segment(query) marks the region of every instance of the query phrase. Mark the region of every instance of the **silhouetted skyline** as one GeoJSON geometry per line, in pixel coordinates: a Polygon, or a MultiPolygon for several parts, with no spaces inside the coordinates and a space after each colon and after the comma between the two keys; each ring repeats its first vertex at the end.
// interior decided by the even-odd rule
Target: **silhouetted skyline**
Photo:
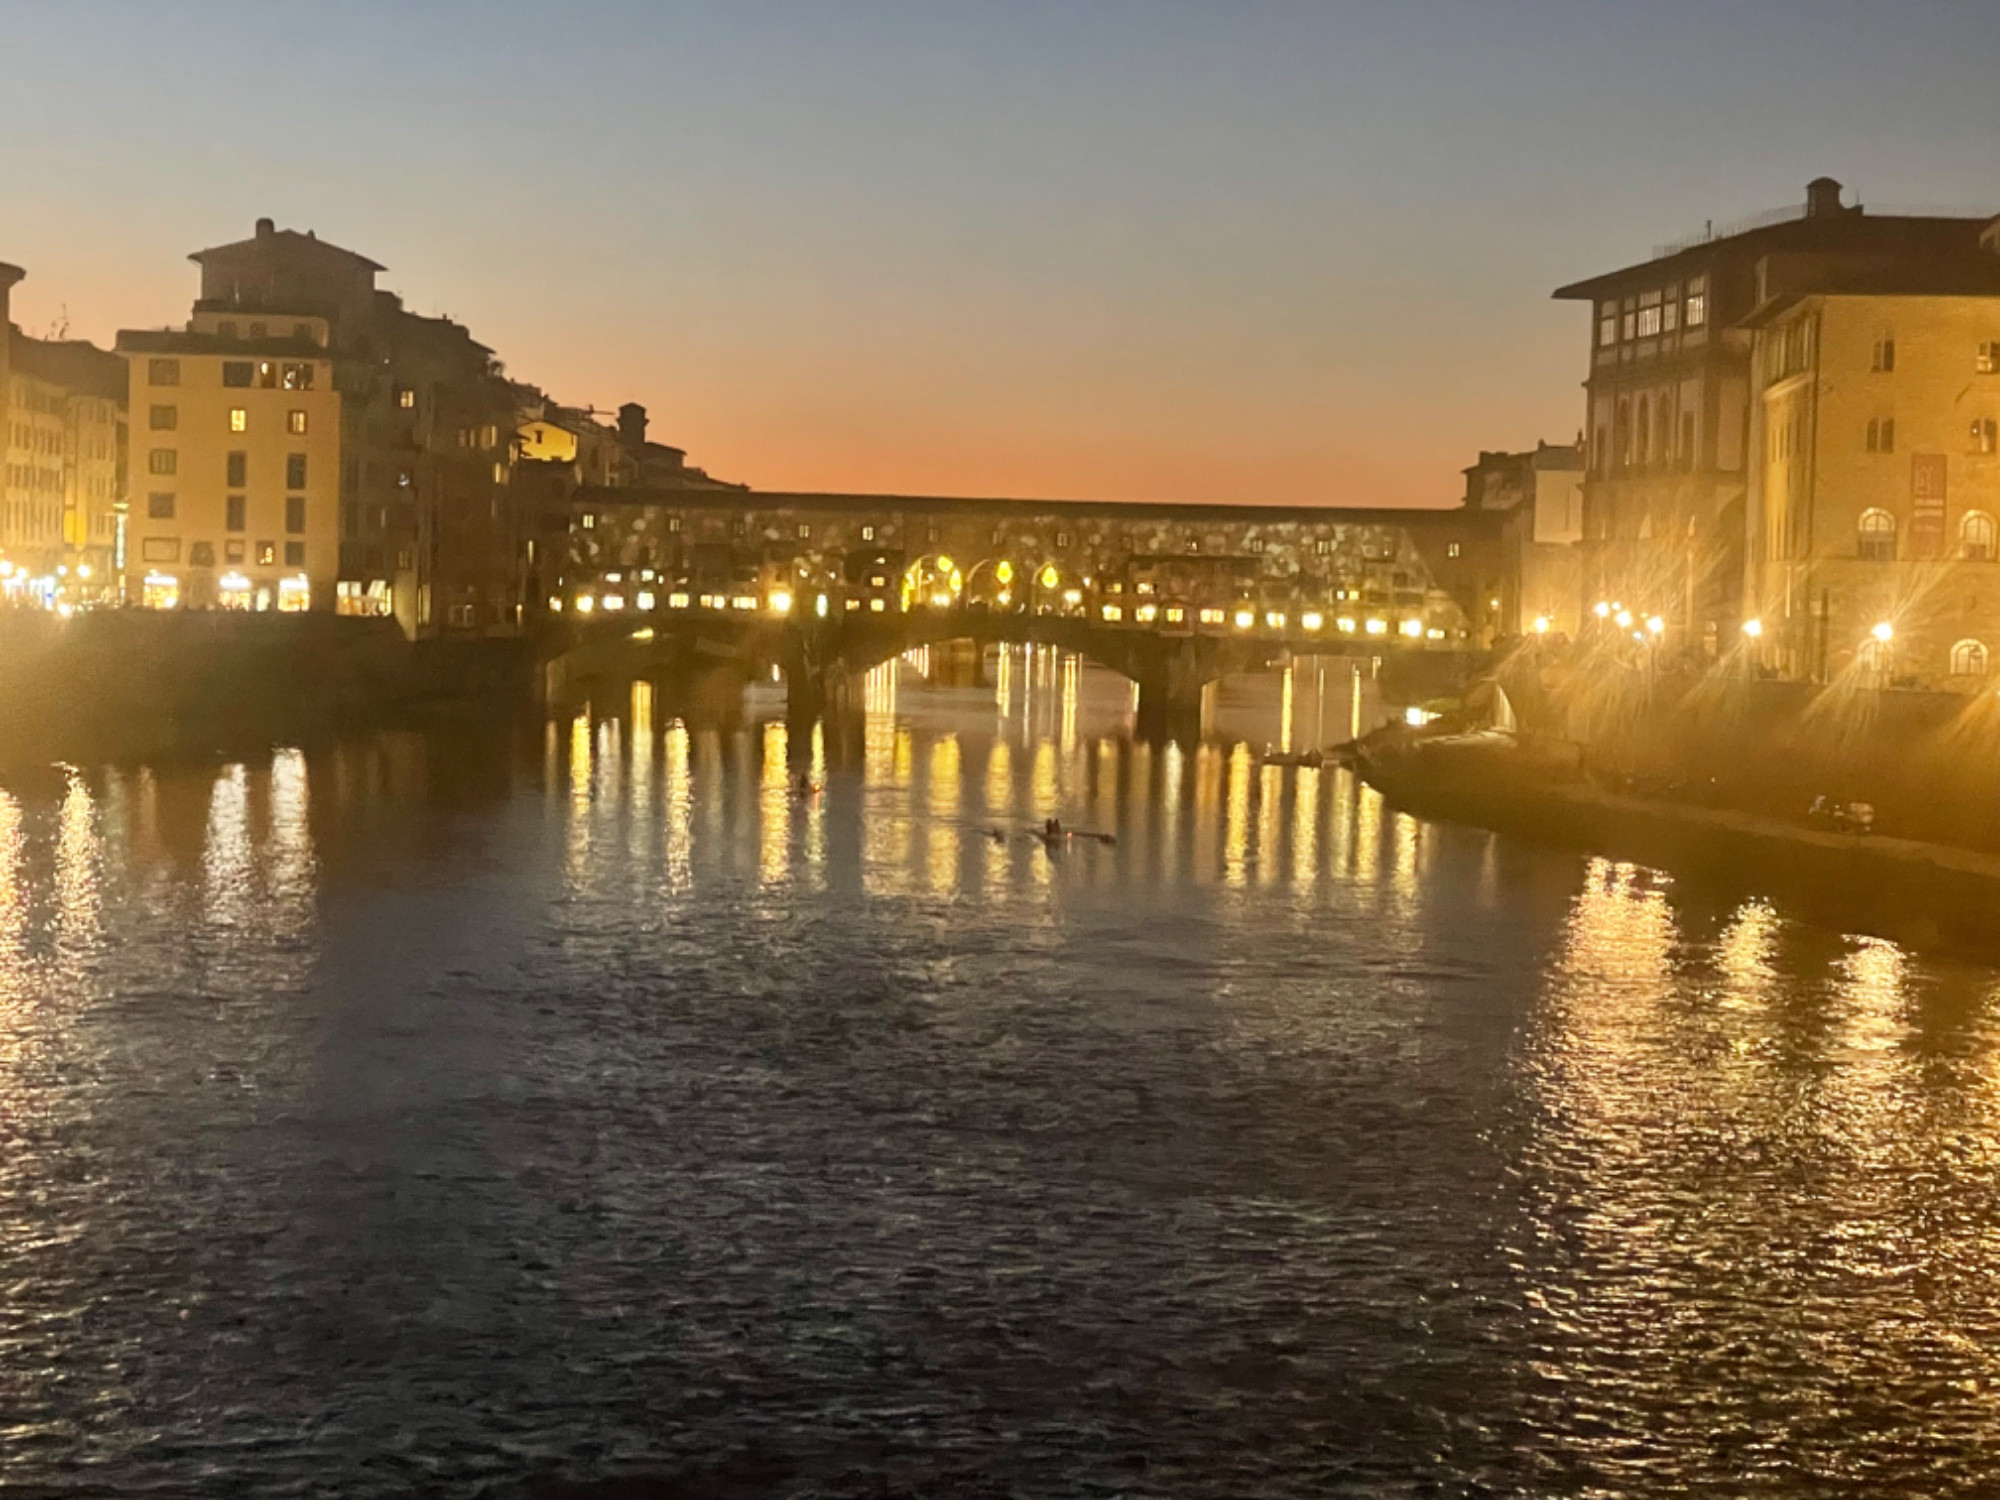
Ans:
{"type": "Polygon", "coordinates": [[[1555,284],[1644,257],[1656,242],[1799,197],[1806,178],[1829,172],[1870,205],[1991,203],[2000,112],[1986,66],[2000,51],[2000,10],[1989,3],[1614,6],[1576,3],[1327,7],[1244,3],[730,4],[153,6],[80,1],[12,13],[0,130],[13,160],[0,256],[27,266],[15,318],[40,333],[66,310],[71,332],[92,338],[181,318],[195,273],[184,257],[267,214],[383,260],[413,307],[464,319],[522,375],[581,402],[645,401],[664,435],[757,487],[1212,501],[1444,504],[1474,452],[1575,434],[1584,312],[1547,299],[1555,284]]]}

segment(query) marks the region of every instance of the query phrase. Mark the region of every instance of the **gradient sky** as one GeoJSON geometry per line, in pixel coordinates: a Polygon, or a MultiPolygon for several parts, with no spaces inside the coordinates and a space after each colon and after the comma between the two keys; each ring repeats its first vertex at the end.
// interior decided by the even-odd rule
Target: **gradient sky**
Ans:
{"type": "Polygon", "coordinates": [[[195,286],[189,250],[246,236],[260,214],[368,254],[415,309],[458,317],[520,376],[575,404],[647,403],[655,432],[719,474],[774,488],[1275,502],[1448,504],[1477,450],[1572,438],[1580,423],[1586,312],[1547,293],[1701,226],[1800,198],[1809,177],[1835,175],[1872,205],[2000,205],[2000,4],[1995,0],[1662,0],[1652,3],[1239,0],[600,0],[339,0],[0,0],[0,258],[26,265],[15,320],[39,334],[66,309],[72,333],[107,342],[116,328],[183,321],[195,286]]]}

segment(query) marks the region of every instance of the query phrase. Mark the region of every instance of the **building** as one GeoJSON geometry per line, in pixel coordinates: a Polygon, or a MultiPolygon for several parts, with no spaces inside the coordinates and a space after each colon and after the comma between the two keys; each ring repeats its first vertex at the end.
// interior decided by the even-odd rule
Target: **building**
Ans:
{"type": "Polygon", "coordinates": [[[1751,649],[1768,668],[1824,681],[1859,672],[1865,680],[1970,688],[1987,682],[2000,639],[2000,219],[1923,256],[1767,253],[1753,267],[1759,306],[1742,321],[1751,334],[1756,397],[1751,430],[1750,549],[1745,586],[1757,633],[1751,649]]]}
{"type": "Polygon", "coordinates": [[[545,603],[569,617],[785,614],[795,607],[822,615],[891,615],[924,606],[1056,615],[1169,634],[1302,634],[1336,644],[1470,651],[1492,645],[1505,565],[1499,544],[1505,517],[1470,508],[1404,509],[1128,503],[756,492],[609,485],[573,491],[568,555],[545,603]]]}
{"type": "Polygon", "coordinates": [[[1533,451],[1517,453],[1481,451],[1479,462],[1463,471],[1466,477],[1465,507],[1504,515],[1501,546],[1505,558],[1496,628],[1503,634],[1554,633],[1575,636],[1585,607],[1580,562],[1584,467],[1579,447],[1539,442],[1533,451]]]}
{"type": "Polygon", "coordinates": [[[302,313],[245,328],[214,312],[197,310],[185,332],[121,332],[117,347],[127,358],[130,408],[135,418],[125,566],[125,598],[154,608],[332,609],[339,570],[339,500],[341,415],[326,318],[302,313]]]}
{"type": "Polygon", "coordinates": [[[251,238],[195,252],[201,290],[185,328],[120,333],[141,433],[127,566],[132,598],[157,605],[314,608],[394,617],[411,636],[518,629],[520,614],[519,526],[509,496],[514,449],[512,393],[488,350],[450,319],[419,317],[374,283],[383,267],[359,254],[261,218],[251,238]]]}
{"type": "Polygon", "coordinates": [[[1583,567],[1585,592],[1664,618],[1670,643],[1712,656],[1733,640],[1743,615],[1753,399],[1749,318],[1764,302],[1757,266],[1771,257],[1912,260],[1961,255],[1984,225],[1976,218],[1873,215],[1841,203],[1841,184],[1822,177],[1807,185],[1806,201],[1657,248],[1653,258],[1561,287],[1555,297],[1588,302],[1592,308],[1586,393],[1583,567]]]}
{"type": "Polygon", "coordinates": [[[517,490],[527,536],[524,548],[524,616],[532,620],[550,614],[550,601],[561,596],[569,565],[570,540],[577,523],[573,497],[583,490],[633,489],[654,497],[688,491],[747,491],[747,486],[714,479],[705,470],[685,463],[685,450],[649,440],[646,407],[631,401],[620,407],[615,430],[600,423],[592,410],[560,406],[532,387],[518,386],[519,411],[517,490]]]}
{"type": "Polygon", "coordinates": [[[4,424],[9,415],[12,329],[11,320],[11,289],[26,276],[21,267],[0,261],[0,424],[4,424]]]}
{"type": "Polygon", "coordinates": [[[123,361],[81,340],[27,338],[7,320],[5,291],[23,275],[16,267],[0,267],[0,404],[5,414],[0,436],[0,561],[5,563],[8,596],[49,605],[101,600],[114,590],[124,483],[126,397],[123,361]]]}

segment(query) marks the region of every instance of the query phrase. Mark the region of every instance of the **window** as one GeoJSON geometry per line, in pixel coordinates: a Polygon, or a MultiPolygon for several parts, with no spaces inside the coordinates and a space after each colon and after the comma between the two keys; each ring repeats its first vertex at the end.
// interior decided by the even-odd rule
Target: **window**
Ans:
{"type": "Polygon", "coordinates": [[[287,497],[285,504],[285,529],[287,533],[295,535],[304,533],[306,529],[306,501],[304,496],[295,495],[287,497]]]}
{"type": "Polygon", "coordinates": [[[148,460],[148,470],[152,475],[173,475],[177,473],[177,450],[168,448],[150,450],[148,460]]]}
{"type": "Polygon", "coordinates": [[[1894,451],[1895,433],[1895,423],[1893,418],[1876,418],[1869,421],[1866,432],[1866,451],[1877,453],[1890,453],[1894,451]]]}
{"type": "Polygon", "coordinates": [[[148,495],[147,514],[149,519],[173,519],[176,514],[176,495],[172,492],[153,492],[148,495]]]}
{"type": "Polygon", "coordinates": [[[226,497],[225,508],[225,529],[232,532],[239,532],[246,529],[247,498],[243,495],[235,494],[226,497]]]}
{"type": "Polygon", "coordinates": [[[416,405],[416,393],[413,387],[397,387],[395,394],[396,404],[400,409],[413,410],[416,405]]]}
{"type": "Polygon", "coordinates": [[[1974,510],[1965,514],[1960,523],[1960,555],[1964,560],[1987,562],[1995,559],[1996,529],[1994,519],[1986,512],[1974,510]]]}
{"type": "Polygon", "coordinates": [[[234,321],[226,320],[219,322],[217,326],[217,336],[224,340],[233,341],[238,338],[238,326],[234,321]]]}
{"type": "Polygon", "coordinates": [[[872,525],[864,525],[861,529],[861,539],[865,542],[871,542],[875,540],[876,536],[876,528],[872,525]]]}
{"type": "Polygon", "coordinates": [[[1963,639],[1954,644],[1950,652],[1949,667],[1951,675],[1958,677],[1984,677],[1988,670],[1988,652],[1983,643],[1975,639],[1963,639]]]}
{"type": "Polygon", "coordinates": [[[226,454],[226,484],[233,488],[241,488],[247,484],[247,452],[233,451],[226,454]]]}
{"type": "Polygon", "coordinates": [[[1893,561],[1896,554],[1896,520],[1887,510],[1872,508],[1863,512],[1858,522],[1857,535],[1857,556],[1863,560],[1879,562],[1893,561]]]}
{"type": "Polygon", "coordinates": [[[1670,286],[1665,292],[1662,313],[1662,328],[1664,332],[1673,333],[1678,327],[1680,309],[1680,290],[1678,286],[1670,286]]]}
{"type": "Polygon", "coordinates": [[[284,557],[285,565],[291,567],[302,567],[305,563],[305,543],[296,541],[287,541],[284,545],[284,557]]]}
{"type": "Polygon", "coordinates": [[[286,485],[288,489],[304,489],[307,484],[307,455],[303,453],[292,453],[287,455],[286,464],[286,485]]]}
{"type": "Polygon", "coordinates": [[[2000,444],[2000,429],[1993,418],[1974,419],[1970,426],[1970,451],[1975,454],[1990,455],[1996,453],[1996,446],[2000,444]]]}
{"type": "Polygon", "coordinates": [[[164,538],[151,537],[143,539],[141,551],[142,560],[149,563],[160,562],[175,562],[179,560],[180,548],[179,538],[164,538]]]}
{"type": "Polygon", "coordinates": [[[1706,276],[1693,277],[1688,281],[1684,309],[1684,325],[1691,329],[1706,326],[1706,276]]]}
{"type": "Polygon", "coordinates": [[[1637,335],[1642,338],[1656,337],[1661,331],[1662,325],[1661,303],[1662,292],[1655,290],[1640,294],[1637,318],[1637,335]]]}
{"type": "Polygon", "coordinates": [[[1980,342],[1975,362],[1975,373],[1986,374],[2000,373],[2000,341],[1980,342]]]}
{"type": "Polygon", "coordinates": [[[1072,545],[1072,536],[1065,532],[1058,532],[1055,537],[1055,546],[1059,549],[1066,549],[1072,545]]]}
{"type": "Polygon", "coordinates": [[[1873,347],[1871,362],[1871,371],[1879,373],[1893,372],[1895,368],[1895,342],[1893,336],[1884,336],[1876,341],[1873,347]]]}
{"type": "Polygon", "coordinates": [[[278,384],[278,365],[272,361],[259,361],[256,366],[256,376],[255,383],[258,388],[275,389],[278,384]]]}
{"type": "Polygon", "coordinates": [[[1447,549],[1447,556],[1454,559],[1461,556],[1461,543],[1455,541],[1448,544],[1447,549]]]}
{"type": "Polygon", "coordinates": [[[166,431],[177,430],[178,406],[157,404],[150,407],[149,420],[150,431],[166,431]]]}
{"type": "Polygon", "coordinates": [[[812,532],[810,524],[806,523],[800,523],[797,527],[797,538],[800,540],[810,540],[812,532]]]}
{"type": "Polygon", "coordinates": [[[267,337],[267,325],[262,322],[252,322],[249,326],[249,337],[253,340],[261,340],[267,337]]]}
{"type": "Polygon", "coordinates": [[[1621,318],[1621,336],[1624,341],[1631,341],[1637,336],[1636,311],[1632,298],[1624,300],[1621,318]]]}
{"type": "Polygon", "coordinates": [[[232,408],[229,413],[229,431],[233,433],[242,433],[247,431],[247,409],[239,408],[232,408]]]}
{"type": "Polygon", "coordinates": [[[1683,412],[1681,418],[1681,434],[1679,452],[1682,468],[1693,468],[1695,452],[1695,418],[1693,412],[1683,412]]]}
{"type": "Polygon", "coordinates": [[[259,541],[256,545],[256,561],[259,565],[268,566],[275,564],[276,554],[276,547],[273,541],[259,541]]]}
{"type": "Polygon", "coordinates": [[[682,518],[679,515],[668,517],[667,529],[669,533],[679,533],[682,529],[682,518]]]}
{"type": "Polygon", "coordinates": [[[583,529],[594,529],[596,522],[596,518],[594,513],[584,512],[580,517],[580,523],[583,529]]]}
{"type": "Polygon", "coordinates": [[[148,361],[148,383],[155,386],[178,386],[180,382],[180,360],[171,358],[153,358],[148,361]]]}
{"type": "Polygon", "coordinates": [[[314,384],[315,366],[309,362],[287,362],[282,367],[282,388],[288,391],[303,391],[312,389],[314,384]]]}
{"type": "Polygon", "coordinates": [[[239,564],[245,561],[246,547],[245,543],[239,539],[226,540],[224,546],[224,558],[226,563],[239,564]]]}
{"type": "Polygon", "coordinates": [[[212,542],[198,541],[190,544],[189,559],[191,565],[202,567],[212,567],[214,563],[214,552],[212,542]]]}
{"type": "Polygon", "coordinates": [[[1599,304],[1598,331],[1598,347],[1610,347],[1616,345],[1618,326],[1617,306],[1615,302],[1607,301],[1599,304]]]}
{"type": "Polygon", "coordinates": [[[249,361],[225,361],[222,366],[222,384],[227,388],[248,388],[253,384],[254,366],[249,361]]]}

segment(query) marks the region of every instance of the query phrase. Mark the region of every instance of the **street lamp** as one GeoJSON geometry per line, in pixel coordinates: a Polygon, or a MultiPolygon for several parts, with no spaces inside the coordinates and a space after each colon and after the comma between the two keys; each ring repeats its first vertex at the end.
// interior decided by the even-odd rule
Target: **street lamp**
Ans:
{"type": "Polygon", "coordinates": [[[1762,635],[1764,627],[1761,619],[1754,617],[1745,621],[1741,627],[1743,634],[1753,640],[1759,639],[1762,635]]]}

